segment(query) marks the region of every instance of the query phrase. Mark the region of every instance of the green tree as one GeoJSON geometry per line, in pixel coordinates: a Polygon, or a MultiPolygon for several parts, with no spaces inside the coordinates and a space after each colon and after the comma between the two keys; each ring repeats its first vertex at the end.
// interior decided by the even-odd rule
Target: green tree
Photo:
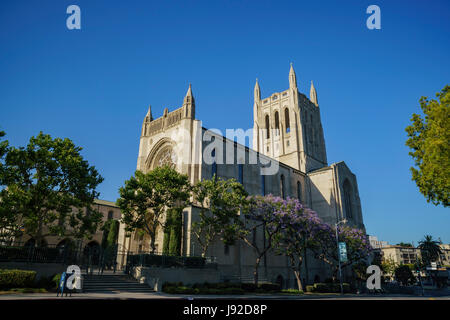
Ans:
{"type": "Polygon", "coordinates": [[[235,222],[239,220],[239,210],[243,208],[246,204],[247,193],[241,184],[234,179],[229,179],[225,180],[214,176],[212,179],[203,180],[197,183],[193,189],[193,193],[194,201],[200,206],[199,220],[192,224],[193,231],[201,247],[202,256],[204,258],[210,245],[216,237],[221,237],[225,244],[232,244],[236,236],[235,222]]]}
{"type": "Polygon", "coordinates": [[[35,137],[31,137],[27,146],[18,148],[8,147],[4,162],[4,175],[2,183],[6,188],[2,190],[0,206],[1,213],[9,210],[16,216],[16,224],[24,227],[26,233],[35,239],[37,245],[41,245],[45,236],[71,236],[77,238],[89,237],[96,232],[98,225],[101,220],[101,214],[93,209],[93,201],[99,194],[95,189],[103,180],[95,168],[88,163],[80,154],[82,148],[77,146],[68,138],[63,139],[59,138],[52,139],[50,135],[40,133],[35,137]]]}
{"type": "Polygon", "coordinates": [[[11,191],[4,188],[6,181],[6,173],[4,160],[8,150],[9,146],[8,140],[1,140],[6,135],[4,131],[0,131],[0,200],[0,243],[7,242],[14,237],[20,235],[20,224],[19,224],[16,212],[14,210],[14,205],[17,200],[17,193],[11,193],[11,191]],[[8,198],[7,194],[11,195],[8,198]],[[15,197],[12,195],[16,195],[15,197]]]}
{"type": "Polygon", "coordinates": [[[120,224],[118,220],[111,219],[113,220],[107,220],[104,224],[102,228],[103,232],[102,243],[101,245],[103,250],[103,262],[105,266],[110,267],[114,265],[117,251],[117,242],[120,224]]]}
{"type": "Polygon", "coordinates": [[[412,247],[414,246],[410,243],[409,243],[399,242],[401,243],[397,243],[396,245],[404,247],[412,247]]]}
{"type": "Polygon", "coordinates": [[[2,185],[2,182],[4,178],[4,165],[3,160],[4,162],[4,156],[6,155],[9,145],[9,144],[8,140],[3,140],[2,142],[2,138],[7,134],[3,131],[0,131],[0,185],[2,185]]]}
{"type": "Polygon", "coordinates": [[[431,262],[437,261],[439,257],[442,252],[440,246],[440,242],[432,239],[434,238],[430,235],[425,235],[423,240],[419,241],[419,246],[417,247],[421,250],[423,262],[427,265],[430,265],[431,262]]]}
{"type": "Polygon", "coordinates": [[[394,275],[395,271],[395,270],[398,266],[398,264],[390,257],[384,257],[381,265],[382,269],[384,275],[390,277],[394,275]]]}
{"type": "Polygon", "coordinates": [[[117,240],[119,229],[119,221],[112,219],[111,220],[107,220],[104,224],[102,228],[103,233],[101,247],[104,249],[115,246],[117,244],[117,240]]]}
{"type": "Polygon", "coordinates": [[[174,169],[168,166],[158,167],[148,173],[143,173],[139,171],[135,171],[135,175],[126,181],[124,186],[119,189],[120,198],[116,202],[122,212],[122,221],[125,225],[125,232],[140,231],[146,232],[150,239],[150,247],[153,254],[156,250],[156,246],[155,242],[157,233],[160,228],[164,230],[165,224],[164,214],[169,209],[182,209],[189,205],[189,200],[191,187],[187,175],[181,174],[174,169]]]}
{"type": "Polygon", "coordinates": [[[416,183],[421,193],[426,197],[427,201],[436,205],[443,204],[446,208],[449,204],[450,194],[450,104],[450,86],[446,85],[441,92],[436,94],[439,100],[429,100],[425,97],[420,98],[420,105],[424,115],[424,118],[417,114],[413,114],[411,120],[412,124],[406,128],[408,139],[405,144],[412,150],[409,153],[414,159],[417,168],[411,167],[412,178],[416,183]]]}
{"type": "Polygon", "coordinates": [[[6,173],[5,168],[4,159],[9,147],[9,143],[6,139],[2,141],[2,138],[6,135],[4,131],[0,131],[0,196],[0,243],[9,241],[12,238],[20,234],[19,226],[16,213],[14,212],[14,208],[13,206],[16,200],[16,199],[6,196],[8,192],[4,187],[2,188],[6,183],[6,173]]]}
{"type": "Polygon", "coordinates": [[[164,226],[163,252],[163,254],[172,255],[181,255],[181,246],[182,224],[182,208],[173,208],[167,210],[166,219],[164,226]]]}
{"type": "Polygon", "coordinates": [[[411,270],[410,266],[406,265],[399,265],[395,270],[395,278],[404,285],[408,285],[409,283],[413,283],[415,280],[415,278],[411,270]]]}

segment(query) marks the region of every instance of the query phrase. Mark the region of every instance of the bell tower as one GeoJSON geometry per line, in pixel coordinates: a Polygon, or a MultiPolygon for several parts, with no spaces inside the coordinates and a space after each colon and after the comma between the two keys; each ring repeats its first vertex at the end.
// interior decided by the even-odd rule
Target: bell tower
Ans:
{"type": "Polygon", "coordinates": [[[303,172],[307,172],[327,166],[325,144],[316,90],[311,81],[310,99],[298,91],[296,74],[291,62],[289,74],[289,87],[286,91],[272,93],[269,97],[261,100],[261,90],[257,79],[254,90],[254,116],[253,139],[253,149],[303,172]]]}

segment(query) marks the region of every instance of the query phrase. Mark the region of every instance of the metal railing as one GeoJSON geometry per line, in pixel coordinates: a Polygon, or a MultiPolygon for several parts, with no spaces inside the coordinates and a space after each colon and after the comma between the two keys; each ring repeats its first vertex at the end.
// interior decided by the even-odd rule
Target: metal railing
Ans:
{"type": "Polygon", "coordinates": [[[23,246],[0,246],[0,262],[24,262],[47,263],[63,263],[68,264],[75,263],[79,258],[79,250],[67,247],[45,247],[23,246]]]}
{"type": "Polygon", "coordinates": [[[216,258],[214,257],[185,256],[168,255],[157,252],[141,252],[143,251],[135,253],[133,252],[118,252],[118,257],[122,254],[126,254],[126,269],[139,266],[149,267],[178,268],[217,268],[216,258]]]}

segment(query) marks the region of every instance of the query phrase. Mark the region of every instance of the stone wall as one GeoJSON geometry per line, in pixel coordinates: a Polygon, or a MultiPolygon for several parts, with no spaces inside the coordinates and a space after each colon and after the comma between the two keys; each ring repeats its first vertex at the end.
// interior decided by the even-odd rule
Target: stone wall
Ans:
{"type": "Polygon", "coordinates": [[[134,267],[130,272],[133,277],[142,283],[146,283],[156,291],[162,291],[162,285],[166,282],[182,282],[186,285],[191,285],[195,283],[202,283],[206,282],[211,283],[216,283],[220,282],[220,273],[217,269],[195,268],[171,268],[149,267],[134,267]]]}

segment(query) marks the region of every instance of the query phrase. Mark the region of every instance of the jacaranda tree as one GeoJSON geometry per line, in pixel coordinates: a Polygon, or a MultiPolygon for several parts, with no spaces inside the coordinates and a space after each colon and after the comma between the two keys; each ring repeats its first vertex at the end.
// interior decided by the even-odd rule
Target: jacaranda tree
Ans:
{"type": "Polygon", "coordinates": [[[265,196],[252,196],[248,197],[248,205],[243,212],[243,219],[239,220],[238,231],[238,237],[251,247],[255,253],[254,276],[254,282],[256,286],[258,283],[258,270],[261,260],[268,251],[273,248],[273,240],[281,227],[280,220],[280,215],[284,214],[282,210],[280,209],[284,200],[282,198],[271,195],[265,196]],[[258,234],[260,234],[265,238],[262,242],[260,238],[258,242],[258,234]]]}
{"type": "MultiPolygon", "coordinates": [[[[362,230],[348,226],[338,227],[338,237],[339,242],[345,242],[347,251],[347,261],[341,261],[341,267],[342,269],[365,260],[368,258],[372,250],[366,234],[362,230]]],[[[321,229],[317,234],[316,241],[319,241],[318,250],[315,251],[316,257],[327,263],[331,268],[333,277],[335,280],[339,268],[338,264],[339,260],[336,236],[336,230],[327,224],[324,224],[321,229]]]]}
{"type": "Polygon", "coordinates": [[[276,220],[271,223],[278,225],[277,232],[273,238],[273,245],[276,253],[284,255],[288,257],[292,269],[296,278],[298,289],[303,292],[301,277],[301,267],[308,249],[313,250],[317,250],[320,242],[317,240],[317,236],[325,226],[316,213],[303,205],[297,199],[290,198],[277,202],[278,206],[275,215],[276,220]]]}

